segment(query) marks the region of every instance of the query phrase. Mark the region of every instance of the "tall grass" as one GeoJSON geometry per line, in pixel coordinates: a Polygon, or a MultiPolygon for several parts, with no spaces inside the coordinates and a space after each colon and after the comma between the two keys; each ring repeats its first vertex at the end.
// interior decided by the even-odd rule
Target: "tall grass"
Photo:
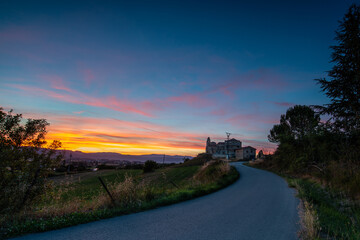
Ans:
{"type": "Polygon", "coordinates": [[[37,204],[26,209],[16,216],[2,216],[3,222],[1,231],[4,237],[14,236],[25,233],[50,230],[109,217],[136,212],[189,199],[215,191],[235,181],[238,177],[238,172],[226,163],[217,161],[213,161],[201,166],[178,167],[161,169],[153,173],[141,174],[138,175],[122,173],[116,177],[110,176],[104,180],[114,200],[113,202],[101,187],[99,182],[95,185],[97,177],[87,179],[83,182],[79,182],[64,184],[49,193],[45,196],[37,204]],[[96,186],[96,190],[88,187],[89,186],[96,186]]]}
{"type": "Polygon", "coordinates": [[[216,160],[211,160],[213,161],[206,162],[200,169],[194,177],[195,180],[199,180],[201,182],[207,183],[215,181],[217,179],[221,178],[225,175],[229,173],[230,169],[230,165],[226,161],[216,160]]]}
{"type": "Polygon", "coordinates": [[[353,240],[360,239],[360,205],[350,199],[343,193],[324,187],[318,183],[304,179],[288,179],[289,185],[296,188],[298,191],[298,196],[304,201],[304,211],[301,215],[301,223],[302,227],[301,234],[305,239],[346,239],[353,240]]]}
{"type": "Polygon", "coordinates": [[[303,204],[304,205],[300,207],[300,230],[299,235],[301,239],[308,240],[313,240],[318,238],[320,230],[318,222],[318,217],[316,212],[312,204],[307,201],[304,201],[303,204]]]}
{"type": "MultiPolygon", "coordinates": [[[[329,181],[324,181],[311,175],[290,175],[280,171],[271,163],[264,161],[265,163],[249,164],[254,167],[269,170],[285,178],[288,182],[290,187],[296,188],[298,192],[298,196],[303,202],[303,208],[300,212],[302,229],[300,231],[300,236],[305,239],[337,239],[360,240],[360,203],[359,199],[355,198],[353,194],[349,192],[349,188],[339,185],[338,179],[342,179],[346,185],[350,180],[348,176],[344,173],[342,169],[338,169],[337,173],[336,167],[330,171],[334,172],[330,175],[336,174],[337,178],[329,181]]],[[[352,172],[356,173],[356,169],[352,172]]],[[[356,188],[356,192],[360,191],[356,188]]]]}

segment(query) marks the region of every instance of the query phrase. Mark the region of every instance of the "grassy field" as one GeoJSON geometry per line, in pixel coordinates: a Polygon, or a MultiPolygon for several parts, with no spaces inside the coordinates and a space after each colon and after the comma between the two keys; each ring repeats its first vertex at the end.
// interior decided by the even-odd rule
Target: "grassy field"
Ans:
{"type": "Polygon", "coordinates": [[[46,231],[88,222],[110,217],[137,212],[190,199],[196,197],[213,192],[230,184],[240,176],[236,170],[221,162],[214,162],[203,165],[195,161],[185,164],[162,168],[150,173],[144,173],[140,169],[120,170],[107,170],[55,177],[54,185],[50,191],[40,199],[35,205],[16,216],[11,216],[11,220],[7,220],[1,229],[3,237],[10,237],[28,233],[46,231]],[[107,186],[114,200],[112,201],[97,178],[101,177],[107,186]]]}
{"type": "MultiPolygon", "coordinates": [[[[300,213],[301,219],[301,226],[300,235],[302,239],[335,239],[360,240],[360,204],[359,200],[352,199],[344,193],[335,190],[321,184],[314,179],[309,179],[305,177],[296,177],[277,172],[272,170],[273,172],[285,178],[287,181],[290,187],[296,188],[298,192],[298,196],[303,202],[300,213]]],[[[261,163],[257,164],[248,164],[251,166],[267,170],[270,169],[263,168],[261,163]]]]}
{"type": "Polygon", "coordinates": [[[75,198],[80,198],[84,200],[91,200],[95,196],[101,194],[104,190],[101,185],[99,181],[98,177],[101,177],[105,182],[109,184],[124,181],[125,176],[130,176],[135,178],[141,176],[143,170],[137,169],[121,169],[119,170],[105,170],[94,172],[90,172],[77,174],[67,175],[59,177],[56,177],[56,181],[55,194],[59,195],[62,201],[69,201],[75,198]]]}

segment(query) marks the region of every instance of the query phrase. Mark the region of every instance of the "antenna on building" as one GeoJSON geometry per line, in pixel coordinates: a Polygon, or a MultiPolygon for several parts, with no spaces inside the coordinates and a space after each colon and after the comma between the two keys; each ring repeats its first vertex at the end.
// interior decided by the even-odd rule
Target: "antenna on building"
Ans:
{"type": "Polygon", "coordinates": [[[229,140],[231,133],[227,132],[226,131],[227,139],[228,140],[229,140]]]}
{"type": "Polygon", "coordinates": [[[229,151],[228,146],[229,142],[228,141],[229,141],[231,133],[227,132],[226,131],[227,139],[228,140],[226,143],[226,147],[225,145],[226,149],[226,159],[229,160],[229,151]]]}

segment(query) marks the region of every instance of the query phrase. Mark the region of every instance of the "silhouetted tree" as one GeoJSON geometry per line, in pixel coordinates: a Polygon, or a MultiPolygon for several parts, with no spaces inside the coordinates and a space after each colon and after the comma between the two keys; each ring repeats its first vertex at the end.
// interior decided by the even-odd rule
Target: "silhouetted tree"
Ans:
{"type": "Polygon", "coordinates": [[[280,124],[275,125],[270,131],[268,138],[270,142],[274,142],[279,144],[274,157],[277,166],[285,170],[305,170],[310,165],[316,162],[314,147],[317,144],[313,142],[320,127],[320,118],[319,114],[315,113],[313,109],[307,106],[297,105],[296,106],[289,108],[285,114],[281,115],[280,124]]]}
{"type": "Polygon", "coordinates": [[[45,134],[46,136],[46,127],[49,125],[45,119],[28,119],[24,125],[22,122],[22,114],[13,114],[11,109],[7,114],[0,106],[0,199],[0,214],[15,213],[31,202],[37,197],[41,196],[46,187],[46,177],[52,170],[56,166],[60,163],[62,156],[55,152],[62,144],[58,141],[54,141],[46,148],[45,134]]]}
{"type": "Polygon", "coordinates": [[[149,172],[153,172],[157,167],[158,169],[158,164],[154,161],[151,160],[147,160],[144,165],[143,172],[145,173],[149,172]]]}
{"type": "Polygon", "coordinates": [[[330,103],[323,106],[316,106],[321,114],[329,114],[331,118],[324,124],[320,123],[320,116],[307,106],[298,106],[288,109],[285,115],[281,115],[280,122],[271,129],[268,140],[279,144],[277,150],[263,165],[267,167],[290,173],[304,174],[318,177],[329,185],[353,196],[359,196],[360,174],[360,57],[360,6],[352,5],[340,23],[339,29],[336,33],[336,38],[338,45],[330,47],[334,50],[330,61],[335,64],[328,73],[329,79],[318,79],[317,83],[321,86],[322,91],[330,98],[330,103]]]}
{"type": "Polygon", "coordinates": [[[301,105],[297,105],[292,107],[287,110],[286,114],[281,115],[280,124],[275,125],[270,131],[268,138],[270,142],[283,143],[295,140],[302,140],[306,136],[315,133],[320,122],[320,118],[319,114],[315,113],[314,110],[307,106],[301,105]]]}
{"type": "Polygon", "coordinates": [[[336,32],[336,39],[339,45],[331,46],[333,52],[331,58],[331,62],[335,64],[328,73],[329,79],[319,79],[315,80],[320,84],[322,91],[330,98],[331,103],[321,108],[322,113],[326,113],[331,115],[335,125],[343,131],[348,132],[360,129],[360,6],[352,5],[340,23],[339,29],[336,32]]]}

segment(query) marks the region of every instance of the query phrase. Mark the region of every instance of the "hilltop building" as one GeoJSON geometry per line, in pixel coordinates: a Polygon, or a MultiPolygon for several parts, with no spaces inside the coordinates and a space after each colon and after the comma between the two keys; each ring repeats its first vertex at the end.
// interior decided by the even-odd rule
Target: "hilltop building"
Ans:
{"type": "Polygon", "coordinates": [[[210,137],[207,138],[206,147],[206,153],[212,154],[213,159],[214,158],[227,158],[231,159],[242,160],[248,160],[255,159],[256,153],[256,149],[250,146],[244,147],[242,147],[242,142],[234,138],[221,142],[215,143],[217,142],[211,142],[210,137]]]}

